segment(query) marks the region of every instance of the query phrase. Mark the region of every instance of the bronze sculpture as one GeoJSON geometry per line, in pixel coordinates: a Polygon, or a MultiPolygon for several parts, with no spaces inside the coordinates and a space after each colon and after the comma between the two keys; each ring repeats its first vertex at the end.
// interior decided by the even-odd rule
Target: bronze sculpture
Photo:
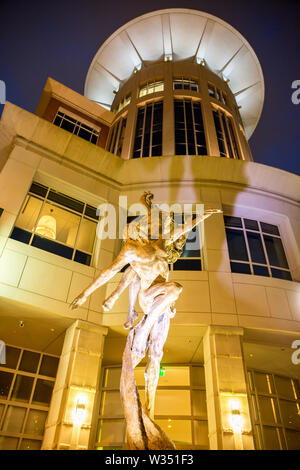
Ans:
{"type": "Polygon", "coordinates": [[[129,307],[126,321],[124,325],[126,329],[130,328],[123,356],[122,370],[120,388],[127,428],[127,449],[175,449],[174,444],[158,426],[153,422],[155,397],[164,345],[167,338],[171,318],[176,314],[175,303],[183,289],[179,283],[169,281],[169,263],[173,263],[180,257],[189,231],[210,215],[222,212],[217,209],[208,210],[194,219],[187,227],[177,227],[172,216],[168,215],[164,220],[159,215],[159,207],[151,204],[153,195],[147,191],[142,197],[141,202],[147,207],[148,215],[128,224],[127,239],[119,254],[111,265],[102,271],[96,280],[91,283],[82,293],[73,300],[70,307],[75,308],[82,305],[95,290],[107,282],[116,274],[129,264],[117,288],[104,302],[102,306],[104,311],[109,311],[125,288],[129,286],[129,307]],[[148,350],[148,360],[145,372],[146,404],[144,409],[141,404],[134,377],[134,369],[146,355],[148,350]],[[138,316],[135,310],[135,305],[137,298],[144,315],[136,325],[131,327],[138,316]],[[155,210],[158,217],[154,217],[155,210]]]}

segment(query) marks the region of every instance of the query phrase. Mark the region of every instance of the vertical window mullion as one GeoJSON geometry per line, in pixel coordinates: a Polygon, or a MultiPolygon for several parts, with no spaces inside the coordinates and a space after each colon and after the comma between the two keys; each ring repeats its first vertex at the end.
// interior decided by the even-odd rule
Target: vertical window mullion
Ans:
{"type": "Polygon", "coordinates": [[[267,251],[265,245],[265,243],[262,230],[261,227],[260,222],[258,222],[259,230],[260,235],[264,252],[266,260],[268,270],[270,278],[271,276],[272,278],[272,273],[271,271],[269,259],[267,251]]]}
{"type": "Polygon", "coordinates": [[[222,131],[223,140],[226,154],[226,158],[229,158],[229,153],[228,148],[227,141],[225,133],[225,131],[223,123],[222,114],[220,110],[218,108],[217,114],[218,112],[220,126],[222,131]]]}
{"type": "Polygon", "coordinates": [[[152,155],[152,147],[153,129],[153,125],[154,107],[154,102],[152,102],[151,105],[151,120],[150,131],[149,148],[149,157],[153,156],[152,155]]]}
{"type": "Polygon", "coordinates": [[[191,101],[192,114],[193,130],[194,140],[196,155],[198,155],[198,151],[196,135],[195,121],[194,114],[194,103],[195,102],[191,101]]]}
{"type": "Polygon", "coordinates": [[[249,262],[251,273],[252,274],[254,274],[254,272],[252,264],[252,259],[249,246],[247,235],[247,233],[244,222],[244,218],[241,218],[242,222],[243,229],[245,241],[247,251],[249,262]]]}
{"type": "MultiPolygon", "coordinates": [[[[142,137],[141,142],[140,157],[144,156],[143,155],[144,140],[145,130],[146,117],[147,111],[147,105],[145,105],[144,108],[144,112],[142,128],[142,137]]],[[[147,85],[148,87],[148,84],[147,85]]]]}
{"type": "Polygon", "coordinates": [[[186,151],[186,155],[188,155],[188,147],[187,130],[186,113],[186,101],[187,100],[183,99],[183,103],[184,119],[185,136],[185,143],[186,151]]]}
{"type": "Polygon", "coordinates": [[[81,227],[82,223],[83,215],[85,211],[86,205],[86,203],[85,203],[83,211],[81,214],[81,216],[77,232],[75,239],[73,248],[72,261],[74,260],[75,255],[77,247],[77,244],[81,227]]]}
{"type": "Polygon", "coordinates": [[[229,121],[229,117],[225,115],[225,120],[227,128],[227,131],[229,139],[229,144],[231,145],[232,153],[234,158],[236,159],[239,157],[236,154],[235,150],[235,146],[233,144],[232,137],[230,129],[229,121]]]}

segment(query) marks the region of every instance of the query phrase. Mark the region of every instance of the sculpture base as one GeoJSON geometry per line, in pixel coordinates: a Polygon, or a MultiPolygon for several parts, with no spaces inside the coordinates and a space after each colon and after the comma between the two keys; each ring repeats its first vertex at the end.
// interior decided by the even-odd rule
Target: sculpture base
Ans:
{"type": "Polygon", "coordinates": [[[127,441],[126,450],[172,450],[176,449],[174,444],[165,433],[149,416],[141,403],[135,380],[131,356],[131,342],[132,336],[130,331],[128,336],[126,345],[123,356],[122,370],[120,388],[121,395],[127,427],[127,441]]]}

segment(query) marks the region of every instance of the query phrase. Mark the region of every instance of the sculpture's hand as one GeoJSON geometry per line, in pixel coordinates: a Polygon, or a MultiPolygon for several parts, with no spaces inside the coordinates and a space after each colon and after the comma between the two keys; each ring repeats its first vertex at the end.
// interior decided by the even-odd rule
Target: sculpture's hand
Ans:
{"type": "Polygon", "coordinates": [[[222,213],[224,212],[220,209],[208,209],[204,211],[204,214],[206,215],[213,214],[222,213]]]}
{"type": "Polygon", "coordinates": [[[75,309],[79,307],[85,303],[87,299],[87,296],[83,293],[82,293],[79,295],[71,302],[70,307],[71,309],[75,309]]]}

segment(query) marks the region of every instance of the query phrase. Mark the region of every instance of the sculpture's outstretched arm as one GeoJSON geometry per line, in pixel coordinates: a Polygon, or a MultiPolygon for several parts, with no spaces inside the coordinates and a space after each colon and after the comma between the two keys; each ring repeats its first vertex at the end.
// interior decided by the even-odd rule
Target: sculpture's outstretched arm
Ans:
{"type": "Polygon", "coordinates": [[[169,238],[166,240],[166,244],[168,245],[173,243],[181,237],[189,232],[202,221],[214,214],[220,213],[224,212],[222,210],[218,209],[209,209],[204,211],[204,214],[202,214],[197,217],[193,220],[192,220],[191,224],[187,224],[187,227],[185,228],[180,227],[175,229],[174,230],[173,234],[171,233],[169,238]]]}
{"type": "Polygon", "coordinates": [[[125,266],[132,260],[133,253],[131,248],[125,245],[121,250],[119,254],[114,261],[110,266],[102,270],[98,277],[78,296],[74,299],[70,305],[71,308],[74,309],[84,304],[87,299],[94,291],[107,282],[125,266]]]}

